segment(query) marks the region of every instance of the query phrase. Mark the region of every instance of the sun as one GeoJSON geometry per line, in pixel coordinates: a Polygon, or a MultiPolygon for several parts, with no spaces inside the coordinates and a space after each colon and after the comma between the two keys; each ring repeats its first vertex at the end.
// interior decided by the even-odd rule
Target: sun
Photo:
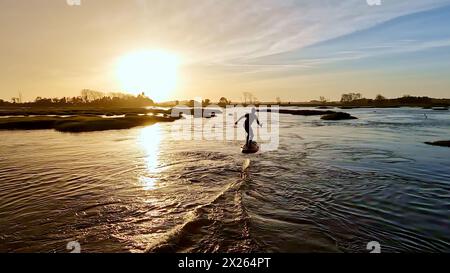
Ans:
{"type": "Polygon", "coordinates": [[[179,62],[178,57],[174,54],[165,51],[153,50],[139,51],[128,54],[120,58],[117,64],[117,76],[124,90],[129,93],[135,94],[139,94],[143,92],[149,97],[156,101],[160,102],[168,99],[171,92],[173,92],[177,84],[177,73],[179,62]]]}

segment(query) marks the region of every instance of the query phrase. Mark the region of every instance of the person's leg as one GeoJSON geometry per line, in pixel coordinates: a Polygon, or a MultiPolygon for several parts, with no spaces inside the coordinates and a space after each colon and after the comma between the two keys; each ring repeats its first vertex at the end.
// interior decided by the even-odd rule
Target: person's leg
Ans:
{"type": "Polygon", "coordinates": [[[250,145],[251,145],[254,135],[253,133],[253,129],[250,127],[249,126],[248,137],[247,144],[250,145]]]}
{"type": "Polygon", "coordinates": [[[247,125],[249,124],[245,123],[244,126],[244,128],[246,132],[246,144],[248,147],[250,138],[250,132],[248,131],[252,129],[247,125]]]}

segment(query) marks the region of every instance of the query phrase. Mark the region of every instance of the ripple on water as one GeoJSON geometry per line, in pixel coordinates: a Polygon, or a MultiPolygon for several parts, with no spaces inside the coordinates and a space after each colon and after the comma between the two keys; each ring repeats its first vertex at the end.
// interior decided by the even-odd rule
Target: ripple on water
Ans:
{"type": "Polygon", "coordinates": [[[251,162],[248,176],[241,176],[241,164],[246,157],[239,154],[239,142],[205,141],[174,141],[170,139],[170,125],[74,135],[63,134],[48,130],[28,132],[0,132],[0,194],[0,251],[29,252],[65,252],[67,242],[78,239],[84,252],[161,251],[227,252],[365,252],[368,241],[379,241],[384,252],[422,251],[447,253],[450,249],[449,219],[450,173],[448,150],[424,145],[424,141],[440,139],[450,133],[449,113],[429,113],[429,121],[417,121],[422,111],[415,109],[374,110],[356,109],[352,113],[361,119],[348,122],[324,122],[318,117],[281,116],[280,145],[278,150],[250,156],[251,162]]]}

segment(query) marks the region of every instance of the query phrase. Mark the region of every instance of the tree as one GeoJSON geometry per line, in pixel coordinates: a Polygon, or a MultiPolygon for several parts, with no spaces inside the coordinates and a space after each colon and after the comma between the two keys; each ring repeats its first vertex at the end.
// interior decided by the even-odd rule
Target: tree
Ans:
{"type": "Polygon", "coordinates": [[[276,101],[279,106],[281,103],[281,98],[280,97],[276,97],[276,101]]]}
{"type": "Polygon", "coordinates": [[[224,106],[229,104],[229,102],[225,97],[221,97],[219,101],[219,106],[224,106]]]}
{"type": "Polygon", "coordinates": [[[341,102],[343,103],[347,103],[352,102],[356,100],[360,100],[362,97],[361,93],[348,93],[346,94],[342,94],[341,98],[341,102]]]}
{"type": "Polygon", "coordinates": [[[106,96],[105,93],[93,90],[87,89],[83,89],[81,92],[81,94],[82,98],[86,101],[92,101],[100,99],[106,96]]]}
{"type": "Polygon", "coordinates": [[[206,99],[202,101],[202,105],[204,106],[208,106],[210,103],[210,99],[206,99]]]}
{"type": "Polygon", "coordinates": [[[385,97],[380,94],[378,94],[375,99],[376,101],[380,102],[381,101],[385,101],[386,99],[386,97],[385,97]]]}
{"type": "Polygon", "coordinates": [[[243,92],[244,99],[244,103],[247,104],[247,103],[252,104],[255,98],[254,97],[252,94],[253,93],[247,92],[243,92]]]}
{"type": "Polygon", "coordinates": [[[190,107],[195,107],[202,104],[201,103],[201,102],[194,100],[189,100],[188,105],[190,107]]]}
{"type": "Polygon", "coordinates": [[[328,103],[326,102],[328,101],[324,96],[320,96],[320,99],[319,99],[322,104],[328,103]]]}

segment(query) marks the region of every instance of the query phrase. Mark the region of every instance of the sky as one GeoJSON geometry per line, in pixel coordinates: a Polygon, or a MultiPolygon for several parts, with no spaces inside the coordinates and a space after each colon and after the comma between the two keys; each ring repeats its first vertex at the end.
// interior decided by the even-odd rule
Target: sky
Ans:
{"type": "MultiPolygon", "coordinates": [[[[25,100],[33,100],[36,96],[47,97],[77,96],[85,88],[108,92],[124,90],[117,76],[117,65],[122,57],[133,52],[145,50],[161,50],[177,56],[179,62],[175,87],[165,95],[165,99],[186,99],[201,97],[216,101],[223,96],[235,101],[241,100],[244,92],[250,92],[261,101],[274,101],[277,96],[284,101],[310,101],[323,96],[331,100],[339,100],[341,93],[359,92],[370,99],[381,93],[387,97],[398,97],[406,94],[450,98],[450,0],[382,0],[380,5],[369,5],[367,0],[145,0],[80,0],[82,5],[68,5],[67,0],[0,0],[0,98],[9,100],[20,92],[25,100]]],[[[152,98],[152,90],[147,95],[152,98]]]]}

